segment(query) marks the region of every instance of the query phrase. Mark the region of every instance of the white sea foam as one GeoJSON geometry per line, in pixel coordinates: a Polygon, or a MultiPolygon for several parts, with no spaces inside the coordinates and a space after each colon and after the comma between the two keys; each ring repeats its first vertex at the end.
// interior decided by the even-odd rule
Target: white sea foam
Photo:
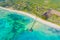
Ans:
{"type": "Polygon", "coordinates": [[[44,24],[49,26],[50,27],[56,28],[56,29],[60,30],[60,26],[50,22],[44,20],[31,14],[30,13],[22,12],[24,11],[13,10],[8,8],[0,7],[0,9],[2,9],[14,12],[21,13],[21,14],[29,16],[34,19],[44,24]]]}

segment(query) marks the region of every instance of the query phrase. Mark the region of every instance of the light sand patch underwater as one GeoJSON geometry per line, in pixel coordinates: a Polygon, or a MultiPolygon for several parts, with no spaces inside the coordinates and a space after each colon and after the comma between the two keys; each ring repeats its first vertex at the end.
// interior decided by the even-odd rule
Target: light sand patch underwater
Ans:
{"type": "Polygon", "coordinates": [[[54,28],[44,24],[45,23],[42,23],[36,20],[29,16],[25,15],[24,14],[11,11],[0,8],[0,40],[60,40],[60,30],[54,28]]]}

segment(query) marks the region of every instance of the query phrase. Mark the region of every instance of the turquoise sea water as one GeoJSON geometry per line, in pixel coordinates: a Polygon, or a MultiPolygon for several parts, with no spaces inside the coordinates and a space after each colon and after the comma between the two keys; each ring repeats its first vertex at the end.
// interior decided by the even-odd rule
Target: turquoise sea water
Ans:
{"type": "Polygon", "coordinates": [[[33,18],[30,17],[22,14],[21,12],[20,14],[17,14],[17,12],[12,12],[12,11],[10,11],[3,9],[0,8],[0,40],[60,40],[60,30],[57,29],[54,29],[54,28],[48,26],[33,19],[33,18]],[[30,31],[30,29],[32,27],[32,29],[33,31],[30,31]],[[35,29],[34,27],[39,27],[35,29]],[[35,21],[35,24],[33,25],[34,22],[35,21]],[[33,26],[32,26],[33,25],[33,26]]]}

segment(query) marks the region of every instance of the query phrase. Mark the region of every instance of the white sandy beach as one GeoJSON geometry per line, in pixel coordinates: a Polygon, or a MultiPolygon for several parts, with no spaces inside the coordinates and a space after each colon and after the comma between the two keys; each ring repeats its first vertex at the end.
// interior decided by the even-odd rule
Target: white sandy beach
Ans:
{"type": "Polygon", "coordinates": [[[49,22],[40,18],[28,13],[21,11],[13,10],[8,8],[0,7],[1,8],[5,10],[8,10],[13,12],[22,13],[24,15],[30,16],[32,18],[44,24],[57,29],[60,30],[60,26],[56,24],[49,22]]]}

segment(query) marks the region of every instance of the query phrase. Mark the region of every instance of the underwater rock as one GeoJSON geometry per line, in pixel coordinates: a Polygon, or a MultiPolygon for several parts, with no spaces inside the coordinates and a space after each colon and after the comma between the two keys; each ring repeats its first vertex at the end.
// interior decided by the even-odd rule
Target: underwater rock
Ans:
{"type": "Polygon", "coordinates": [[[0,9],[0,40],[60,40],[60,34],[56,34],[59,33],[60,33],[59,31],[60,31],[60,30],[56,30],[56,29],[49,27],[49,26],[39,22],[40,21],[37,21],[30,17],[21,13],[19,14],[16,12],[6,10],[2,9],[0,9]],[[35,26],[36,28],[36,29],[34,28],[35,26]],[[2,11],[2,12],[1,13],[1,11],[2,11]],[[37,28],[37,27],[38,27],[39,28],[37,28]],[[28,29],[28,30],[27,31],[27,29],[28,29]]]}

